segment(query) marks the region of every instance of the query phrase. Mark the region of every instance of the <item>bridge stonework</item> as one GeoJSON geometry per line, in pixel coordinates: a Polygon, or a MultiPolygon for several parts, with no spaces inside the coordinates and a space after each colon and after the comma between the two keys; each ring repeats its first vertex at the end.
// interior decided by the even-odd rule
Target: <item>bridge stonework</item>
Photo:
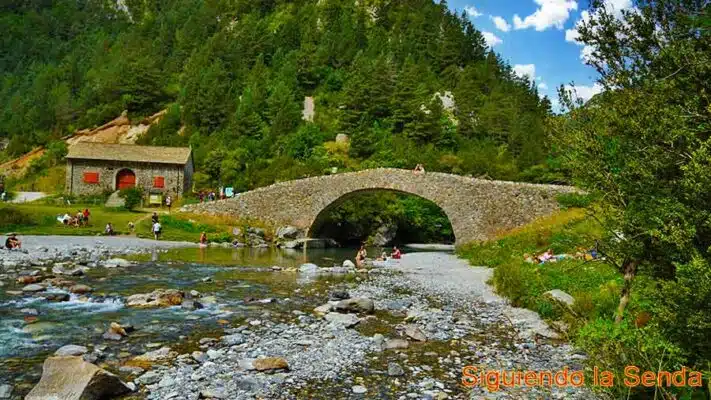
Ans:
{"type": "Polygon", "coordinates": [[[577,192],[574,187],[485,180],[449,174],[429,172],[417,176],[410,170],[378,168],[367,170],[287,181],[239,194],[229,199],[186,206],[181,210],[194,213],[225,214],[240,218],[261,221],[274,226],[291,225],[307,232],[311,236],[320,214],[356,193],[384,190],[412,194],[434,202],[445,212],[451,222],[458,245],[470,242],[491,239],[498,233],[524,225],[539,217],[551,214],[560,208],[556,198],[559,194],[577,192]]]}

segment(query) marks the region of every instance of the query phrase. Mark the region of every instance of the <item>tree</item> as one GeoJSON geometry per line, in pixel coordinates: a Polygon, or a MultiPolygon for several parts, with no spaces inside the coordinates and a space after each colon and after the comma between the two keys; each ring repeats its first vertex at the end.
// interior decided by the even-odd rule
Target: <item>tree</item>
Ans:
{"type": "MultiPolygon", "coordinates": [[[[711,182],[710,164],[711,110],[708,99],[711,88],[711,33],[700,24],[699,16],[709,17],[708,2],[679,0],[659,1],[636,1],[637,10],[622,11],[620,19],[599,0],[592,5],[591,18],[579,28],[580,40],[594,49],[588,62],[600,72],[599,82],[608,90],[585,104],[574,99],[574,94],[560,88],[562,101],[571,111],[553,123],[558,139],[563,145],[569,166],[578,184],[602,197],[603,223],[609,233],[604,250],[625,276],[616,321],[621,322],[631,298],[632,283],[639,271],[659,280],[676,279],[678,269],[692,262],[708,273],[711,241],[711,211],[707,208],[711,197],[706,189],[711,182]]],[[[711,323],[711,314],[701,313],[704,324],[711,323]]]]}

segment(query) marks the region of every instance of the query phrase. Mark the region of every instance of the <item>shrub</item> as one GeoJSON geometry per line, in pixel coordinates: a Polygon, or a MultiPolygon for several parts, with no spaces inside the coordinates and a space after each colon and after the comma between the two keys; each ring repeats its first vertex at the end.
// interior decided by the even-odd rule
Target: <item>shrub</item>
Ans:
{"type": "Polygon", "coordinates": [[[572,193],[559,194],[556,199],[560,205],[564,208],[584,208],[588,207],[591,203],[593,199],[590,195],[586,194],[572,193]]]}
{"type": "Polygon", "coordinates": [[[122,189],[119,193],[119,197],[124,198],[124,207],[128,210],[133,210],[136,206],[140,204],[143,198],[143,189],[136,187],[132,187],[134,188],[122,189]]]}
{"type": "Polygon", "coordinates": [[[4,229],[10,229],[15,226],[30,225],[36,225],[30,215],[14,207],[0,207],[0,227],[4,229]]]}

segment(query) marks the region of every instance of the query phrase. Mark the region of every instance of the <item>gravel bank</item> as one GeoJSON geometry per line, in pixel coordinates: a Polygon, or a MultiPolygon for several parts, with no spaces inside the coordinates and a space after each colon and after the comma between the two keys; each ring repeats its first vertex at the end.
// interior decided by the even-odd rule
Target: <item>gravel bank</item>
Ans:
{"type": "MultiPolygon", "coordinates": [[[[197,246],[193,243],[183,242],[159,241],[131,237],[81,236],[18,236],[22,243],[22,251],[9,251],[5,249],[0,249],[0,262],[14,266],[26,266],[53,261],[67,261],[80,257],[89,258],[95,261],[102,257],[123,254],[133,254],[155,249],[197,246]]],[[[6,236],[2,236],[3,244],[6,236]]]]}
{"type": "Polygon", "coordinates": [[[580,369],[585,356],[575,353],[571,347],[545,338],[554,335],[534,313],[513,309],[486,284],[492,271],[485,268],[472,268],[454,255],[441,253],[416,253],[406,255],[399,263],[372,270],[369,278],[347,288],[351,298],[367,298],[374,301],[375,315],[335,314],[325,310],[326,316],[295,311],[292,317],[281,321],[272,321],[268,315],[258,321],[250,320],[226,332],[229,336],[219,341],[203,338],[202,352],[178,355],[172,363],[154,369],[136,380],[150,399],[187,399],[210,398],[239,399],[269,398],[274,399],[323,398],[512,399],[591,399],[596,397],[587,388],[560,388],[519,386],[492,391],[480,386],[468,389],[461,386],[462,367],[475,364],[481,369],[515,371],[556,371],[565,368],[580,369]],[[289,366],[288,370],[278,368],[256,372],[253,359],[277,357],[289,366]],[[370,324],[378,325],[383,333],[374,333],[364,328],[370,324]]]}

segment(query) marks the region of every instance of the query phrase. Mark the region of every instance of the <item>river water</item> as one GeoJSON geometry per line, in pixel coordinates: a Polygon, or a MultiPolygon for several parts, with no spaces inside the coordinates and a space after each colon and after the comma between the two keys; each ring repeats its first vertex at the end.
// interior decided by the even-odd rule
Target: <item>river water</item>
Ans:
{"type": "MultiPolygon", "coordinates": [[[[6,291],[19,291],[23,285],[12,284],[0,289],[0,376],[15,386],[15,394],[29,391],[41,376],[43,360],[62,345],[73,344],[102,349],[103,358],[96,363],[116,373],[122,361],[163,345],[179,350],[191,350],[185,346],[197,347],[196,340],[209,334],[220,335],[224,326],[238,323],[246,318],[267,317],[275,321],[294,310],[309,311],[323,299],[329,287],[342,280],[355,279],[353,274],[328,276],[308,279],[297,273],[271,270],[273,265],[287,269],[308,262],[324,267],[340,265],[345,258],[353,259],[355,249],[316,249],[305,251],[258,249],[188,248],[142,255],[135,259],[140,263],[132,267],[109,269],[101,267],[90,269],[83,277],[71,278],[94,289],[91,294],[83,296],[72,294],[68,302],[47,302],[43,298],[30,295],[10,295],[6,291]],[[147,293],[160,288],[200,292],[203,309],[187,310],[179,306],[155,309],[139,309],[126,307],[123,300],[132,294],[147,293]],[[112,322],[135,326],[135,332],[118,342],[103,339],[102,335],[112,322]]],[[[50,287],[49,292],[68,292],[50,287]]]]}

